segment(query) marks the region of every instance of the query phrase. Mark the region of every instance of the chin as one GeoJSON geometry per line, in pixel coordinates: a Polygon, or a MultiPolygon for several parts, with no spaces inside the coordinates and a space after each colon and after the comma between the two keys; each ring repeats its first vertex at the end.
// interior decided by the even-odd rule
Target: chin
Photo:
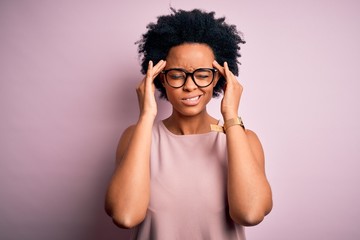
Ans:
{"type": "Polygon", "coordinates": [[[193,117],[197,116],[202,113],[206,112],[206,108],[202,108],[200,109],[195,107],[189,108],[188,106],[188,109],[173,109],[179,114],[177,115],[188,117],[193,117]]]}

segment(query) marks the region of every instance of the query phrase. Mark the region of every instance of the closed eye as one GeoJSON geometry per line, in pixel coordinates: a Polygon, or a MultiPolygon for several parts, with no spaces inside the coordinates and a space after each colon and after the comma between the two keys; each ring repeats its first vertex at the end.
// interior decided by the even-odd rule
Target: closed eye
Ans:
{"type": "Polygon", "coordinates": [[[184,76],[179,74],[173,74],[169,75],[170,78],[174,80],[183,80],[184,78],[184,76]]]}

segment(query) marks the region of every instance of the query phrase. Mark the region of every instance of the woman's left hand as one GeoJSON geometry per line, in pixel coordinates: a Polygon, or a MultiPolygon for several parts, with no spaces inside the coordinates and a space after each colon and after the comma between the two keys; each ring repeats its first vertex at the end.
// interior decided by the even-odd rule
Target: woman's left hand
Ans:
{"type": "Polygon", "coordinates": [[[219,64],[219,63],[215,61],[214,60],[213,65],[225,79],[226,81],[224,88],[224,94],[223,98],[221,102],[221,112],[225,121],[229,119],[235,118],[238,117],[238,110],[243,89],[242,85],[240,84],[235,76],[230,70],[228,66],[227,62],[224,62],[224,67],[219,64]]]}

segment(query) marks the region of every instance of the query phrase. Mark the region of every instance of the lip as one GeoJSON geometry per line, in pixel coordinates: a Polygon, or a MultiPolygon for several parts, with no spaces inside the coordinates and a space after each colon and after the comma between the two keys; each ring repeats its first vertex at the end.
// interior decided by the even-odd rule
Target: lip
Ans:
{"type": "Polygon", "coordinates": [[[202,98],[202,95],[197,95],[193,96],[190,96],[182,98],[181,101],[184,105],[190,106],[194,106],[198,104],[199,103],[201,98],[202,98]]]}

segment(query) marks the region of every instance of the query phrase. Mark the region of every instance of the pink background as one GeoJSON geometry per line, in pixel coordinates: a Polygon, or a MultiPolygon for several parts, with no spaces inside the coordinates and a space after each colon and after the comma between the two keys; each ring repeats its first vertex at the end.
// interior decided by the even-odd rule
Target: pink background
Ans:
{"type": "MultiPolygon", "coordinates": [[[[104,193],[114,166],[114,155],[118,139],[124,128],[138,119],[138,110],[134,88],[141,78],[135,43],[145,31],[145,26],[159,15],[169,13],[169,1],[132,1],[126,4],[121,1],[21,1],[1,0],[0,6],[0,239],[11,240],[68,239],[127,239],[128,232],[117,228],[105,214],[103,209],[104,193]]],[[[267,171],[274,193],[274,209],[261,225],[247,229],[248,240],[271,239],[278,240],[329,239],[360,239],[359,221],[360,209],[360,174],[360,129],[359,84],[360,42],[360,2],[355,0],[251,1],[234,1],[177,0],[170,2],[174,8],[191,9],[195,7],[216,11],[218,17],[225,16],[243,32],[247,42],[242,48],[241,70],[239,80],[245,86],[240,112],[247,126],[257,132],[263,143],[267,159],[267,171]]],[[[209,109],[214,116],[220,117],[219,100],[214,100],[209,109]]],[[[167,103],[161,100],[159,119],[170,113],[167,103]]]]}

